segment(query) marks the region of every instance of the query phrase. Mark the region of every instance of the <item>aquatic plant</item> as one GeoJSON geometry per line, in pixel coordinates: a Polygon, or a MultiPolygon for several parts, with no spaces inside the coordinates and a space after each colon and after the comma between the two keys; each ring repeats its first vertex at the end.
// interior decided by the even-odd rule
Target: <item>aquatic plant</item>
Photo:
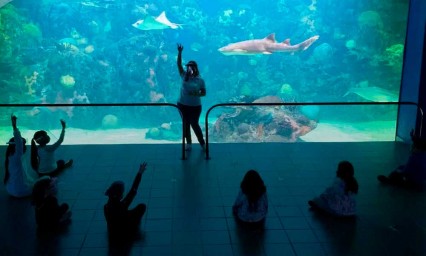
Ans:
{"type": "Polygon", "coordinates": [[[401,71],[402,67],[403,58],[404,46],[403,44],[395,44],[387,48],[386,49],[384,55],[385,60],[387,61],[388,65],[394,67],[396,71],[401,71]]]}
{"type": "Polygon", "coordinates": [[[345,42],[345,47],[349,50],[353,50],[356,46],[356,41],[352,39],[348,40],[345,42]]]}
{"type": "Polygon", "coordinates": [[[361,29],[366,28],[373,28],[382,29],[383,27],[383,22],[381,18],[380,14],[375,11],[373,11],[369,10],[371,11],[366,11],[361,13],[358,17],[358,25],[361,29]]]}
{"type": "Polygon", "coordinates": [[[18,13],[16,9],[13,5],[7,5],[0,9],[0,62],[10,62],[14,61],[12,58],[13,49],[16,47],[15,42],[17,38],[17,31],[19,31],[20,21],[22,18],[18,13]]]}
{"type": "Polygon", "coordinates": [[[102,127],[103,129],[107,129],[118,128],[118,120],[117,116],[116,116],[112,114],[108,114],[104,116],[102,120],[102,127]]]}
{"type": "Polygon", "coordinates": [[[69,75],[65,75],[60,77],[60,83],[66,88],[70,88],[74,87],[75,83],[75,80],[73,76],[69,75]]]}
{"type": "Polygon", "coordinates": [[[287,83],[286,83],[282,85],[280,89],[280,92],[279,93],[284,95],[288,95],[293,93],[293,89],[291,85],[287,83]]]}
{"type": "Polygon", "coordinates": [[[253,95],[252,94],[252,92],[251,85],[246,83],[240,88],[240,95],[247,96],[253,95]]]}
{"type": "Polygon", "coordinates": [[[38,26],[33,23],[25,23],[27,24],[23,24],[22,29],[23,36],[28,43],[32,43],[35,42],[40,43],[42,38],[42,33],[38,26]]]}

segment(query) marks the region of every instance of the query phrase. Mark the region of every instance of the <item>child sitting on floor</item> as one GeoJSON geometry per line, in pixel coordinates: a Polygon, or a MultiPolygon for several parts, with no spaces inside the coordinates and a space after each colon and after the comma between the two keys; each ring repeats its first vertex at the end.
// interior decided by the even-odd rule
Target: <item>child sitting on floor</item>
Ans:
{"type": "Polygon", "coordinates": [[[146,210],[146,204],[138,204],[134,209],[130,210],[128,209],[133,200],[136,195],[142,176],[146,169],[147,163],[145,162],[139,166],[139,170],[133,182],[133,184],[130,190],[123,200],[124,188],[124,183],[121,181],[114,181],[105,193],[109,197],[108,201],[104,206],[104,214],[106,219],[109,235],[110,237],[119,238],[123,238],[129,235],[133,235],[137,232],[141,220],[146,210]]]}
{"type": "Polygon", "coordinates": [[[35,207],[35,212],[36,222],[39,228],[46,230],[52,230],[56,229],[69,222],[71,215],[68,204],[64,203],[59,205],[57,197],[57,185],[56,178],[52,178],[48,176],[42,176],[35,184],[33,190],[33,203],[35,207]]]}
{"type": "Polygon", "coordinates": [[[412,130],[410,134],[412,141],[411,153],[405,165],[401,165],[388,175],[389,176],[381,175],[377,177],[379,181],[383,183],[388,184],[410,188],[418,189],[420,190],[424,188],[426,179],[426,139],[415,135],[412,130]]]}
{"type": "Polygon", "coordinates": [[[6,187],[6,191],[12,196],[17,198],[26,197],[31,195],[34,181],[34,179],[37,174],[31,175],[28,173],[27,162],[25,157],[26,147],[26,140],[21,137],[21,133],[17,127],[17,117],[12,114],[11,119],[13,129],[13,133],[14,137],[9,140],[5,158],[5,170],[4,183],[6,187]]]}
{"type": "Polygon", "coordinates": [[[336,178],[333,184],[324,191],[320,196],[313,199],[308,202],[313,209],[317,209],[332,215],[335,216],[354,216],[356,213],[356,203],[355,196],[358,192],[358,185],[357,181],[354,176],[354,168],[352,164],[348,161],[343,161],[338,164],[338,168],[336,174],[336,178]]]}
{"type": "Polygon", "coordinates": [[[268,201],[266,191],[266,187],[262,179],[257,171],[253,170],[249,170],[245,175],[241,183],[239,193],[233,206],[233,213],[236,218],[244,223],[253,224],[259,224],[264,223],[265,218],[268,210],[268,201]]]}
{"type": "Polygon", "coordinates": [[[55,152],[62,143],[64,139],[65,133],[66,124],[64,120],[60,120],[62,126],[62,130],[59,139],[55,143],[51,145],[47,145],[50,141],[50,137],[48,136],[46,131],[42,130],[36,132],[33,137],[31,144],[31,162],[32,168],[38,172],[40,176],[47,175],[51,176],[55,176],[64,170],[72,165],[73,161],[72,159],[67,162],[60,160],[56,161],[55,156],[55,152]],[[38,145],[37,147],[36,142],[38,145]]]}

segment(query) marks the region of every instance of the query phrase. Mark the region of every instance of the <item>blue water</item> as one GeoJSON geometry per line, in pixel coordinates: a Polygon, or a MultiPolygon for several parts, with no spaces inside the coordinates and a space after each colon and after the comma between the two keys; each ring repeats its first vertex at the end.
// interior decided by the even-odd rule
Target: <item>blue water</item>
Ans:
{"type": "MultiPolygon", "coordinates": [[[[379,97],[374,90],[366,90],[368,95],[352,93],[344,96],[351,88],[378,87],[398,96],[399,91],[408,7],[408,0],[348,0],[344,1],[322,0],[249,1],[197,1],[193,0],[148,2],[144,1],[105,0],[91,1],[24,1],[15,0],[0,8],[0,103],[122,103],[165,102],[176,103],[180,86],[180,81],[176,65],[176,43],[184,44],[183,61],[196,60],[207,86],[207,95],[203,100],[203,115],[209,106],[218,103],[239,101],[243,95],[251,101],[264,96],[279,96],[284,102],[353,101],[367,101],[379,97]],[[275,32],[277,41],[281,42],[288,38],[293,45],[319,34],[319,39],[306,50],[292,54],[286,53],[261,54],[249,56],[226,56],[218,52],[219,48],[231,43],[252,39],[261,39],[275,32]],[[131,25],[148,15],[157,16],[164,10],[170,21],[182,25],[182,29],[172,29],[141,31],[131,25]]],[[[154,113],[146,108],[133,108],[61,109],[54,111],[43,109],[36,114],[30,109],[14,108],[7,111],[20,113],[23,118],[30,119],[40,124],[46,124],[50,119],[65,118],[71,127],[89,129],[102,128],[102,119],[107,115],[113,115],[123,121],[117,124],[124,127],[158,125],[168,121],[178,121],[179,117],[173,109],[162,109],[154,113]]],[[[336,111],[334,117],[350,120],[372,120],[378,117],[360,106],[356,112],[349,115],[336,111]]],[[[387,120],[396,118],[394,109],[376,108],[377,115],[387,120]]],[[[0,118],[0,126],[9,126],[8,118],[0,118]]]]}

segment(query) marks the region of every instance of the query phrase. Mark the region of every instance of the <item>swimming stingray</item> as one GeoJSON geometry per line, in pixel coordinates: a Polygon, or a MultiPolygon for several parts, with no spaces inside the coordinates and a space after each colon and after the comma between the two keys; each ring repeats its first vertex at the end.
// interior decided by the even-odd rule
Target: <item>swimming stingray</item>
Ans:
{"type": "Polygon", "coordinates": [[[344,96],[344,97],[351,93],[354,93],[365,99],[369,101],[376,102],[397,102],[398,100],[398,95],[388,90],[382,88],[376,87],[363,87],[361,88],[351,88],[344,96]]]}
{"type": "Polygon", "coordinates": [[[181,28],[181,24],[178,24],[170,22],[166,16],[165,12],[163,11],[159,16],[155,18],[152,16],[148,16],[143,20],[139,20],[135,22],[132,26],[138,29],[143,30],[158,30],[167,29],[169,28],[174,29],[181,28]]]}

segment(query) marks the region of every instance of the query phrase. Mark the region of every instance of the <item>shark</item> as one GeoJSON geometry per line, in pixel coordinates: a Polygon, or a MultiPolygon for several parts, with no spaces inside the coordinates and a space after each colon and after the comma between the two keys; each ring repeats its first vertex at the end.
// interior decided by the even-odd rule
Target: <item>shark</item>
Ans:
{"type": "Polygon", "coordinates": [[[318,35],[313,36],[298,44],[292,45],[290,43],[290,39],[287,39],[280,43],[276,41],[275,37],[275,33],[273,33],[262,39],[256,39],[243,41],[232,43],[218,49],[218,51],[225,55],[246,55],[267,54],[271,54],[275,52],[282,52],[293,53],[303,51],[309,48],[315,41],[319,39],[318,35]]]}
{"type": "Polygon", "coordinates": [[[361,97],[369,101],[376,102],[397,102],[398,100],[398,94],[397,94],[393,92],[379,87],[373,87],[375,86],[371,87],[368,87],[352,88],[342,97],[344,97],[352,93],[356,94],[361,97]]]}
{"type": "Polygon", "coordinates": [[[164,10],[158,17],[148,16],[143,20],[142,19],[135,22],[132,26],[140,30],[158,30],[169,29],[169,28],[173,29],[177,29],[182,27],[182,24],[178,24],[170,22],[166,16],[166,14],[164,10]]]}

